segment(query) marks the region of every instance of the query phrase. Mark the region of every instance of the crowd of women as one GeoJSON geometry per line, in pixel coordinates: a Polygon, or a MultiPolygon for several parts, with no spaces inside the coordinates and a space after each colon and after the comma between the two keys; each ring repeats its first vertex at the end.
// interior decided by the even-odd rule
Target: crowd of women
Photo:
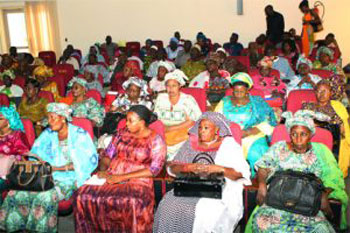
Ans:
{"type": "MultiPolygon", "coordinates": [[[[56,74],[40,59],[27,54],[19,54],[12,48],[9,55],[2,55],[0,92],[11,100],[9,106],[0,106],[0,189],[8,192],[0,208],[0,230],[6,231],[57,232],[58,218],[58,203],[63,200],[73,200],[75,228],[77,232],[233,232],[243,215],[243,189],[255,180],[258,184],[257,200],[258,206],[251,215],[245,232],[336,232],[328,219],[333,217],[328,198],[337,199],[342,205],[342,218],[340,229],[346,230],[346,211],[349,201],[345,188],[350,162],[350,133],[348,109],[349,103],[346,91],[346,76],[338,64],[340,51],[333,34],[313,44],[310,37],[306,47],[305,40],[291,31],[284,33],[282,42],[274,44],[261,35],[245,49],[240,44],[236,33],[232,34],[230,41],[223,46],[211,42],[202,32],[198,33],[195,43],[182,39],[177,31],[165,49],[149,39],[139,51],[129,50],[112,42],[112,38],[108,35],[105,43],[92,45],[84,58],[70,44],[57,63],[73,65],[76,74],[67,83],[63,94],[51,77],[56,74]],[[266,205],[267,181],[277,172],[289,169],[316,174],[326,188],[322,194],[321,210],[313,217],[293,213],[266,205]],[[226,182],[220,199],[176,196],[172,189],[164,195],[156,210],[153,178],[165,174],[172,179],[184,173],[207,174],[222,173],[226,182]],[[54,188],[41,192],[7,190],[6,177],[12,163],[25,159],[27,154],[33,154],[52,165],[54,188]],[[313,89],[317,102],[303,104],[302,108],[294,114],[285,110],[285,103],[292,90],[313,89]],[[332,151],[321,143],[311,142],[317,126],[331,130],[334,140],[332,151]],[[271,144],[271,137],[277,124],[285,124],[291,140],[271,144]],[[185,93],[181,90],[188,87],[204,90],[207,98],[206,107],[209,111],[205,112],[197,102],[202,100],[185,93]],[[85,130],[72,124],[72,117],[89,119],[94,130],[94,139],[85,130]],[[36,139],[33,145],[28,142],[21,119],[28,119],[33,123],[36,139]],[[194,158],[201,153],[205,153],[213,159],[213,164],[195,163],[194,158]],[[312,74],[313,69],[329,70],[331,75],[323,77],[312,74]],[[25,83],[22,87],[13,81],[19,77],[25,78],[25,83]],[[101,97],[95,99],[88,94],[92,89],[101,97]],[[43,97],[45,92],[52,93],[53,101],[43,97]],[[279,100],[281,105],[271,107],[271,100],[279,100]],[[244,56],[250,62],[243,62],[237,56],[244,56]],[[240,129],[240,133],[231,129],[234,125],[240,129]],[[112,96],[114,100],[107,104],[107,99],[112,96]],[[254,95],[254,91],[260,91],[260,96],[254,95]],[[100,99],[106,98],[105,105],[100,99]]],[[[305,1],[299,7],[305,14],[304,29],[311,34],[307,19],[312,17],[305,1]]]]}

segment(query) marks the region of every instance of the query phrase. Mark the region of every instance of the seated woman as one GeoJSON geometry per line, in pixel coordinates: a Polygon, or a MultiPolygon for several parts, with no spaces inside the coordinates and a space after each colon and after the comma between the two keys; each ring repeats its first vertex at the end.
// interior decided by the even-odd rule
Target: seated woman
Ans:
{"type": "Polygon", "coordinates": [[[341,67],[335,63],[333,62],[332,62],[334,58],[334,52],[329,48],[325,46],[320,46],[322,47],[318,48],[316,56],[316,60],[313,65],[314,65],[314,69],[321,69],[331,71],[335,74],[343,76],[345,79],[345,75],[341,67]]]}
{"type": "Polygon", "coordinates": [[[250,164],[252,176],[254,176],[254,163],[267,151],[268,147],[266,136],[271,136],[274,128],[276,125],[276,119],[272,109],[261,97],[249,95],[249,90],[252,86],[253,82],[249,75],[245,73],[238,73],[231,77],[231,83],[233,91],[232,96],[227,96],[222,99],[216,107],[215,111],[223,114],[227,119],[240,125],[242,132],[242,143],[244,155],[250,164]]]}
{"type": "Polygon", "coordinates": [[[265,56],[263,59],[258,62],[258,68],[257,72],[251,72],[254,85],[254,89],[262,90],[264,92],[265,98],[284,98],[285,90],[286,86],[278,76],[272,73],[273,59],[272,57],[265,56]]]}
{"type": "Polygon", "coordinates": [[[48,116],[50,128],[46,129],[35,142],[32,148],[31,152],[36,155],[41,159],[51,164],[53,172],[54,188],[41,192],[17,191],[10,191],[7,196],[0,210],[1,214],[0,229],[9,232],[24,230],[39,232],[57,232],[57,222],[58,218],[57,214],[59,201],[64,200],[68,200],[76,189],[83,185],[97,166],[98,160],[98,156],[90,135],[84,130],[68,123],[71,119],[69,106],[62,103],[50,103],[47,107],[48,116]]]}
{"type": "Polygon", "coordinates": [[[175,71],[168,73],[165,77],[165,81],[167,92],[159,94],[155,102],[154,112],[158,114],[158,119],[162,121],[165,126],[165,131],[167,147],[167,160],[172,160],[178,150],[188,137],[188,128],[192,126],[196,120],[200,117],[201,111],[195,99],[191,96],[180,92],[181,87],[185,85],[187,78],[181,70],[176,69],[175,71]]]}
{"type": "Polygon", "coordinates": [[[51,92],[54,96],[55,101],[58,102],[61,97],[59,94],[58,90],[57,85],[55,82],[51,81],[48,80],[49,77],[53,77],[54,75],[53,70],[49,67],[45,65],[40,65],[34,69],[33,74],[34,78],[39,82],[41,86],[41,90],[51,92]]]}
{"type": "Polygon", "coordinates": [[[174,196],[174,190],[169,191],[164,197],[157,208],[153,232],[171,233],[176,232],[188,233],[193,232],[233,232],[243,214],[243,202],[242,198],[243,184],[250,185],[250,175],[249,166],[244,157],[242,149],[232,136],[230,128],[230,123],[222,114],[211,112],[206,112],[197,121],[194,127],[189,130],[190,137],[177,153],[173,161],[168,164],[168,172],[170,176],[176,176],[180,173],[186,173],[191,172],[196,173],[200,172],[213,173],[221,172],[225,175],[226,184],[222,192],[222,200],[218,199],[191,197],[180,197],[174,196]],[[195,156],[203,152],[210,156],[215,162],[215,164],[192,163],[195,156]]]}
{"type": "Polygon", "coordinates": [[[103,99],[105,97],[105,93],[101,84],[98,79],[93,72],[85,71],[83,75],[78,75],[79,78],[82,78],[86,80],[87,84],[86,83],[88,91],[89,90],[93,89],[98,91],[103,99]]]}
{"type": "MultiPolygon", "coordinates": [[[[15,79],[15,75],[13,71],[12,70],[8,70],[0,74],[0,76],[4,84],[0,86],[0,93],[2,93],[6,95],[10,98],[21,98],[23,94],[23,89],[19,86],[15,84],[13,84],[13,80],[15,79]]],[[[16,108],[16,105],[12,100],[10,104],[15,108],[16,108]]]]}
{"type": "Polygon", "coordinates": [[[287,97],[292,90],[310,89],[315,89],[316,85],[322,78],[317,75],[315,75],[311,73],[310,72],[312,68],[312,62],[307,58],[303,55],[300,55],[298,60],[296,64],[296,66],[298,74],[290,79],[290,81],[287,85],[287,95],[286,93],[287,97]]]}
{"type": "Polygon", "coordinates": [[[137,77],[141,79],[143,78],[143,75],[141,71],[137,62],[135,61],[127,61],[127,62],[124,67],[122,72],[120,72],[116,73],[115,77],[112,77],[111,84],[111,90],[114,91],[121,92],[123,93],[124,92],[122,87],[123,83],[129,79],[131,77],[137,77]]]}
{"type": "Polygon", "coordinates": [[[46,107],[48,103],[47,99],[39,97],[38,92],[39,94],[40,88],[40,84],[37,80],[33,79],[29,79],[26,81],[25,90],[24,88],[25,94],[22,99],[18,108],[18,112],[22,118],[26,118],[31,120],[33,123],[35,130],[35,131],[37,138],[40,134],[42,130],[41,121],[47,116],[46,113],[46,107]]]}
{"type": "Polygon", "coordinates": [[[212,53],[208,58],[206,64],[207,70],[202,72],[198,75],[190,82],[189,86],[197,88],[203,88],[207,90],[207,97],[210,103],[215,103],[219,102],[224,95],[226,91],[229,87],[229,83],[228,78],[230,77],[230,73],[225,70],[219,69],[221,62],[221,57],[216,53],[212,53]]]}
{"type": "Polygon", "coordinates": [[[99,47],[95,44],[95,45],[91,46],[90,45],[89,52],[83,59],[82,57],[81,63],[81,67],[84,67],[89,61],[89,55],[92,54],[96,56],[97,60],[97,62],[101,63],[105,63],[106,62],[103,56],[101,55],[99,47]]]}
{"type": "Polygon", "coordinates": [[[110,81],[109,73],[104,64],[98,63],[97,60],[97,56],[94,54],[90,54],[88,58],[89,58],[88,63],[85,64],[82,68],[82,73],[88,72],[93,73],[96,78],[97,82],[98,80],[97,78],[100,74],[103,78],[103,82],[106,83],[110,83],[111,79],[110,81]]]}
{"type": "Polygon", "coordinates": [[[95,232],[152,232],[154,204],[154,190],[152,177],[156,177],[163,168],[166,154],[166,146],[162,137],[152,130],[148,128],[149,124],[156,120],[156,116],[147,108],[141,105],[137,105],[130,108],[127,114],[126,128],[117,132],[102,157],[100,166],[101,170],[97,175],[101,178],[105,178],[107,182],[101,186],[86,185],[80,188],[76,196],[76,203],[74,215],[75,219],[76,233],[95,232]]]}
{"type": "Polygon", "coordinates": [[[330,118],[329,124],[333,124],[338,126],[340,130],[332,132],[333,136],[334,148],[333,152],[335,156],[338,161],[339,166],[345,178],[347,177],[348,173],[348,169],[350,165],[350,139],[349,116],[347,110],[343,104],[335,99],[334,91],[332,90],[332,86],[330,82],[326,80],[322,80],[316,85],[315,89],[317,101],[316,103],[304,103],[302,107],[304,109],[322,113],[329,116],[330,118]]]}
{"type": "Polygon", "coordinates": [[[277,55],[286,58],[289,62],[292,68],[295,69],[296,66],[295,66],[298,59],[298,52],[295,44],[296,43],[289,39],[282,41],[281,53],[280,53],[277,55]]]}
{"type": "Polygon", "coordinates": [[[257,68],[257,65],[259,61],[263,58],[263,56],[260,52],[259,54],[259,47],[257,43],[255,42],[249,42],[248,46],[248,50],[245,52],[246,51],[242,51],[242,56],[248,56],[249,58],[250,63],[250,67],[246,67],[249,68],[257,68]]]}
{"type": "Polygon", "coordinates": [[[160,92],[164,92],[166,89],[164,79],[166,74],[172,71],[173,70],[172,66],[170,66],[168,62],[160,61],[158,64],[158,68],[157,75],[151,79],[150,83],[149,81],[149,86],[155,96],[160,92]]]}
{"type": "Polygon", "coordinates": [[[62,98],[61,102],[69,105],[72,110],[72,117],[84,118],[88,119],[92,122],[94,126],[98,127],[102,126],[104,117],[105,116],[104,109],[94,98],[90,98],[86,96],[87,88],[87,83],[85,79],[75,77],[69,82],[68,86],[72,92],[72,96],[62,98]]]}
{"type": "Polygon", "coordinates": [[[320,120],[324,119],[324,114],[318,114],[316,115],[309,111],[302,110],[297,112],[293,116],[291,112],[282,113],[286,120],[286,126],[291,138],[291,142],[282,141],[274,144],[260,160],[256,164],[256,169],[258,170],[259,186],[257,197],[257,202],[260,206],[252,214],[250,219],[251,223],[246,227],[246,232],[314,232],[323,233],[335,232],[331,225],[327,220],[324,213],[329,216],[333,215],[327,198],[334,198],[339,200],[343,203],[342,227],[346,226],[344,209],[348,201],[348,198],[344,190],[345,186],[342,174],[331,152],[325,145],[318,143],[310,143],[311,139],[315,132],[315,126],[312,117],[316,117],[320,120]],[[295,214],[291,212],[274,208],[264,204],[267,192],[267,181],[276,171],[283,171],[289,169],[301,172],[313,173],[322,181],[325,188],[322,194],[322,198],[321,209],[315,217],[299,214],[295,214]]]}
{"type": "Polygon", "coordinates": [[[200,46],[197,44],[193,46],[190,51],[190,58],[181,68],[182,71],[188,76],[189,80],[190,81],[202,72],[206,70],[206,66],[202,55],[200,46]]]}
{"type": "MultiPolygon", "coordinates": [[[[0,107],[0,170],[0,194],[5,186],[5,178],[12,164],[16,160],[20,160],[22,155],[26,154],[30,150],[30,146],[27,140],[21,120],[19,115],[14,108],[10,107],[0,107]]],[[[2,200],[0,196],[0,205],[2,200]]]]}
{"type": "Polygon", "coordinates": [[[224,62],[223,65],[223,69],[229,72],[231,76],[239,72],[248,72],[248,68],[239,61],[234,57],[227,57],[224,62]]]}

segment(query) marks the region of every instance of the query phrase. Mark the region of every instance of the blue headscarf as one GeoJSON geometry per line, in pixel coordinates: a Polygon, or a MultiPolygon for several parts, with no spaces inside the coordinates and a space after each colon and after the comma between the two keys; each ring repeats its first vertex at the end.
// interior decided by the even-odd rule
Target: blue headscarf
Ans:
{"type": "Polygon", "coordinates": [[[12,107],[6,107],[2,106],[1,108],[0,106],[0,114],[4,116],[8,121],[11,129],[13,130],[17,130],[24,131],[23,125],[19,115],[16,110],[12,107]]]}

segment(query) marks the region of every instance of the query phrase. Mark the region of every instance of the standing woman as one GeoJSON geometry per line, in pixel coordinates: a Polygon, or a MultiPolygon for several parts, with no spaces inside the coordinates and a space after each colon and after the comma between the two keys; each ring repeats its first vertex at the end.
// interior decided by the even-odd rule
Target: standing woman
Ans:
{"type": "Polygon", "coordinates": [[[76,126],[69,124],[72,119],[70,115],[71,111],[68,105],[61,103],[50,103],[47,107],[49,128],[45,130],[35,142],[32,148],[31,152],[44,161],[48,162],[52,167],[52,175],[55,186],[49,190],[40,192],[20,191],[10,191],[7,196],[0,210],[0,229],[9,232],[13,232],[23,230],[27,230],[31,232],[43,232],[48,233],[53,232],[57,232],[57,220],[58,202],[64,199],[68,200],[76,189],[83,185],[86,180],[90,178],[90,174],[97,168],[98,156],[95,147],[89,134],[84,130],[76,126]]]}
{"type": "Polygon", "coordinates": [[[305,56],[309,56],[313,48],[315,39],[314,36],[314,30],[313,25],[322,23],[318,15],[314,11],[314,10],[309,8],[309,4],[308,0],[304,0],[299,4],[299,8],[304,15],[303,17],[302,38],[302,52],[305,56]]]}

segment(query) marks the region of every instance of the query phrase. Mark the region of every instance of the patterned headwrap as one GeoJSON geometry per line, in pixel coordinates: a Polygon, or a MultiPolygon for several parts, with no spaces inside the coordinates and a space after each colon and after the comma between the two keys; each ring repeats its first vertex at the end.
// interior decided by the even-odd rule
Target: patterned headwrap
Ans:
{"type": "Polygon", "coordinates": [[[125,65],[125,67],[127,67],[131,68],[133,72],[133,76],[135,76],[141,78],[143,77],[142,73],[140,69],[140,67],[137,61],[135,61],[129,60],[125,65]]]}
{"type": "Polygon", "coordinates": [[[173,71],[173,67],[171,66],[169,62],[165,61],[159,61],[157,70],[157,74],[158,72],[159,67],[163,67],[167,69],[169,73],[170,72],[173,71]]]}
{"type": "Polygon", "coordinates": [[[257,66],[260,67],[272,68],[273,64],[273,58],[269,56],[265,56],[258,62],[257,66]]]}
{"type": "Polygon", "coordinates": [[[286,120],[285,124],[289,133],[291,132],[291,128],[295,126],[304,126],[308,128],[312,133],[313,134],[315,134],[316,130],[315,126],[314,119],[316,119],[320,121],[326,121],[330,120],[330,117],[324,114],[319,112],[315,112],[308,110],[300,110],[294,113],[290,112],[291,111],[283,112],[281,116],[286,119],[286,120]]]}
{"type": "Polygon", "coordinates": [[[320,56],[322,53],[328,55],[332,61],[334,58],[334,52],[332,51],[333,50],[325,46],[321,46],[317,51],[316,58],[318,61],[320,58],[320,56]]]}
{"type": "Polygon", "coordinates": [[[243,72],[239,72],[235,74],[231,77],[231,85],[232,85],[237,82],[243,82],[247,84],[248,84],[248,88],[250,89],[253,85],[253,81],[251,77],[250,78],[249,74],[243,72]]]}
{"type": "Polygon", "coordinates": [[[47,78],[50,77],[54,76],[54,74],[53,70],[49,67],[45,65],[41,65],[43,66],[39,66],[34,69],[33,74],[35,76],[39,76],[47,78]]]}
{"type": "Polygon", "coordinates": [[[13,130],[17,130],[24,131],[23,125],[19,115],[17,111],[12,107],[6,107],[2,106],[1,108],[0,106],[0,114],[2,115],[8,120],[10,128],[13,130]]]}
{"type": "Polygon", "coordinates": [[[172,37],[170,40],[170,43],[173,42],[177,44],[179,43],[179,41],[176,37],[172,37]]]}
{"type": "Polygon", "coordinates": [[[186,80],[188,80],[188,78],[183,71],[179,70],[180,69],[175,69],[175,70],[171,72],[166,74],[164,80],[165,84],[168,80],[175,80],[179,82],[180,86],[184,86],[186,83],[185,79],[186,80]]]}
{"type": "Polygon", "coordinates": [[[73,77],[68,84],[69,89],[70,88],[75,84],[73,83],[77,83],[85,88],[87,88],[87,81],[85,79],[77,77],[73,77]]]}
{"type": "Polygon", "coordinates": [[[0,78],[3,79],[4,76],[8,76],[11,80],[14,80],[16,77],[13,70],[11,69],[7,69],[7,70],[3,72],[0,74],[0,78]]]}
{"type": "Polygon", "coordinates": [[[148,88],[147,83],[143,80],[137,77],[130,77],[129,79],[122,84],[123,89],[125,90],[130,86],[128,85],[133,84],[141,88],[140,96],[147,96],[149,94],[147,90],[148,88]]]}
{"type": "Polygon", "coordinates": [[[302,55],[300,55],[297,61],[296,66],[297,70],[299,67],[299,65],[304,64],[305,64],[311,69],[313,68],[313,64],[311,60],[310,60],[306,57],[305,56],[303,53],[302,55]]]}
{"type": "Polygon", "coordinates": [[[323,79],[318,82],[316,86],[316,88],[320,85],[324,84],[329,86],[331,90],[331,100],[338,100],[342,98],[343,97],[344,89],[344,84],[342,76],[337,75],[333,75],[329,78],[331,79],[323,79]]]}
{"type": "Polygon", "coordinates": [[[225,54],[227,57],[228,54],[224,48],[221,47],[217,49],[216,52],[216,53],[221,52],[225,54]]]}
{"type": "Polygon", "coordinates": [[[49,103],[47,106],[47,112],[55,113],[66,118],[68,122],[69,121],[72,121],[71,112],[72,114],[72,109],[67,104],[63,103],[49,103]]]}
{"type": "Polygon", "coordinates": [[[231,136],[232,134],[230,128],[230,122],[225,116],[220,113],[214,112],[206,112],[201,115],[201,116],[196,122],[195,124],[189,131],[190,134],[198,135],[198,130],[200,123],[203,119],[207,119],[216,125],[219,129],[219,135],[222,137],[227,136],[231,136]]]}

